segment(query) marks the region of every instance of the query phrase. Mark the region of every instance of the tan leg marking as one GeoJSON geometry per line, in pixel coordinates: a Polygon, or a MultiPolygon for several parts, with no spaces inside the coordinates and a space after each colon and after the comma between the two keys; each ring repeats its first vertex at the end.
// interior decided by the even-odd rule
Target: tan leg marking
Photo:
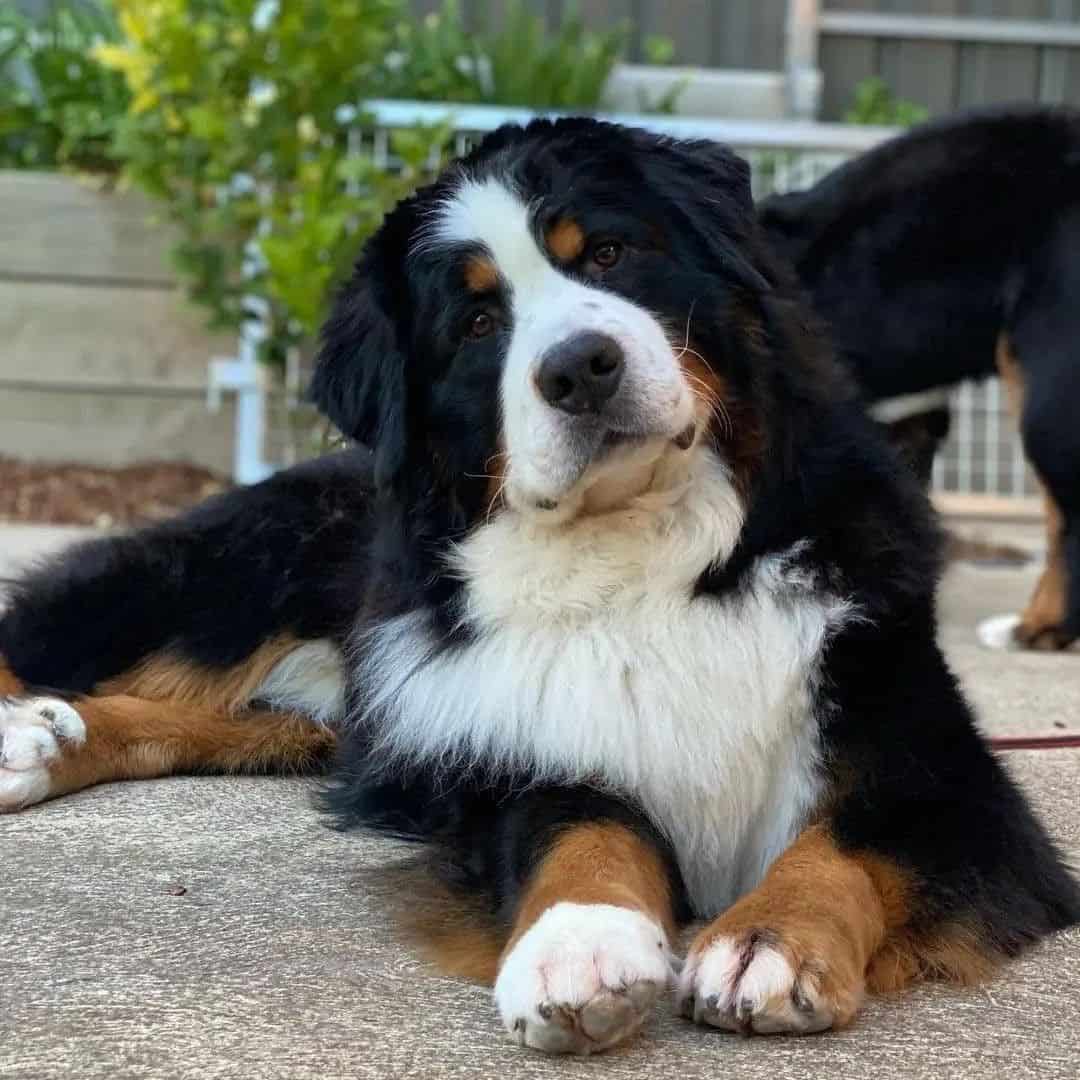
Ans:
{"type": "Polygon", "coordinates": [[[969,983],[991,971],[996,960],[973,934],[953,925],[939,928],[927,937],[909,932],[911,881],[897,865],[877,855],[840,851],[824,825],[808,829],[770,869],[761,885],[708,926],[693,944],[681,979],[680,996],[683,1012],[701,1023],[745,1033],[802,1033],[845,1026],[855,1017],[867,990],[897,989],[915,978],[938,976],[969,983]]]}
{"type": "Polygon", "coordinates": [[[262,643],[245,661],[230,668],[220,669],[202,666],[168,653],[150,655],[123,675],[104,681],[95,688],[95,695],[133,697],[154,701],[164,701],[193,706],[206,712],[230,714],[247,708],[254,693],[278,663],[303,643],[294,638],[284,636],[262,643]]]}
{"type": "Polygon", "coordinates": [[[178,702],[152,701],[121,695],[77,699],[72,704],[87,727],[85,742],[67,752],[49,767],[50,798],[102,782],[131,779],[145,779],[189,772],[259,773],[275,771],[307,772],[326,758],[333,746],[333,734],[301,717],[259,710],[225,715],[178,702]]]}
{"type": "Polygon", "coordinates": [[[611,1047],[639,1030],[670,978],[669,936],[673,931],[674,915],[667,867],[653,846],[622,825],[597,823],[577,826],[560,835],[524,890],[495,983],[495,999],[506,1028],[518,1043],[549,1052],[589,1053],[611,1047]]]}
{"type": "MultiPolygon", "coordinates": [[[[1062,629],[1066,614],[1068,575],[1064,552],[1064,521],[1058,505],[1044,488],[1047,537],[1047,562],[1029,602],[1014,633],[1016,640],[1028,649],[1054,651],[1067,647],[1074,639],[1062,629]]],[[[1022,417],[1025,399],[1024,374],[1009,340],[1003,333],[998,340],[995,356],[996,364],[1007,394],[1011,414],[1018,423],[1022,417]]]]}
{"type": "MultiPolygon", "coordinates": [[[[300,644],[292,638],[282,638],[263,644],[242,664],[223,670],[200,667],[167,654],[150,656],[125,675],[103,682],[96,693],[65,702],[56,699],[19,697],[0,714],[0,734],[4,739],[8,768],[0,783],[0,809],[14,809],[106,781],[149,778],[184,772],[238,772],[307,771],[326,759],[334,743],[331,732],[299,715],[249,707],[254,694],[277,663],[300,644]]],[[[18,694],[22,688],[6,668],[0,667],[0,678],[18,694]]]]}
{"type": "Polygon", "coordinates": [[[562,833],[535,872],[522,896],[506,948],[507,953],[547,909],[560,902],[588,904],[609,904],[639,911],[654,919],[672,936],[675,930],[669,875],[663,860],[655,848],[627,827],[614,824],[581,824],[562,833]]]}

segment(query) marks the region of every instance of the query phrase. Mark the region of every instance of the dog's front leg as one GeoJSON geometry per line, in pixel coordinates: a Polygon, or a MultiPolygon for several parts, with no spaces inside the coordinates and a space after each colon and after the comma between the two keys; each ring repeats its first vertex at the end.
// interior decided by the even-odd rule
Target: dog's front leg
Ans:
{"type": "Polygon", "coordinates": [[[509,942],[504,950],[495,986],[496,1003],[506,1027],[519,1043],[545,1051],[586,1054],[613,1046],[639,1030],[671,976],[670,940],[673,933],[673,885],[667,863],[654,844],[627,825],[601,821],[573,825],[556,836],[523,885],[509,942]]]}

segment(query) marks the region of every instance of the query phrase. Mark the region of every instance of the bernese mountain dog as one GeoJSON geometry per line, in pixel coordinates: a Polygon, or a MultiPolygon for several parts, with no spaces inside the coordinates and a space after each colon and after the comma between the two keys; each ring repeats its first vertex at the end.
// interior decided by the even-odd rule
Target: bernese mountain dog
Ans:
{"type": "Polygon", "coordinates": [[[82,545],[16,580],[0,624],[1,809],[16,810],[96,783],[189,771],[299,769],[337,758],[325,800],[341,826],[364,826],[428,842],[453,894],[480,898],[484,924],[440,924],[430,940],[447,967],[493,981],[498,1014],[514,1040],[550,1052],[611,1048],[637,1030],[667,986],[692,1022],[745,1033],[813,1032],[850,1023],[865,995],[931,976],[967,983],[1080,915],[1079,890],[1024,797],[984,742],[936,641],[934,600],[940,542],[924,493],[868,422],[754,219],[747,164],[725,149],[576,118],[503,128],[388,215],[335,302],[312,387],[315,401],[358,446],[210,501],[177,520],[82,545]],[[704,920],[677,977],[673,965],[679,926],[704,920]]]}
{"type": "Polygon", "coordinates": [[[1000,374],[1020,426],[1025,453],[1044,487],[1047,509],[1048,563],[1024,613],[983,623],[979,633],[987,645],[1048,650],[1065,649],[1080,637],[1080,363],[1080,112],[1064,108],[1012,106],[970,111],[922,126],[848,163],[805,192],[771,197],[760,206],[759,219],[773,245],[794,264],[844,361],[879,420],[885,423],[927,485],[934,456],[949,429],[948,388],[966,379],[1000,374]]]}

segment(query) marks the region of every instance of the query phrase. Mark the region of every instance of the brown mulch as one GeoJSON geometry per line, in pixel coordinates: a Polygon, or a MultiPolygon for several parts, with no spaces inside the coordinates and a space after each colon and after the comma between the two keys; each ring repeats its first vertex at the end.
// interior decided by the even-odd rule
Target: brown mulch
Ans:
{"type": "Polygon", "coordinates": [[[102,527],[127,526],[166,518],[230,486],[227,480],[203,468],[181,463],[150,463],[114,468],[65,463],[31,463],[0,457],[0,523],[25,523],[87,525],[102,527]]]}
{"type": "MultiPolygon", "coordinates": [[[[22,523],[86,525],[108,528],[134,525],[164,519],[230,487],[230,481],[206,469],[182,463],[157,462],[114,468],[64,463],[28,463],[0,456],[0,523],[22,523]]],[[[948,532],[947,560],[1017,566],[1029,562],[1032,556],[1024,550],[978,537],[965,537],[948,532]]]]}
{"type": "Polygon", "coordinates": [[[1014,545],[998,543],[978,536],[962,536],[950,530],[947,534],[946,547],[946,558],[949,562],[960,561],[991,565],[1016,567],[1025,565],[1033,560],[1033,554],[1014,545]]]}

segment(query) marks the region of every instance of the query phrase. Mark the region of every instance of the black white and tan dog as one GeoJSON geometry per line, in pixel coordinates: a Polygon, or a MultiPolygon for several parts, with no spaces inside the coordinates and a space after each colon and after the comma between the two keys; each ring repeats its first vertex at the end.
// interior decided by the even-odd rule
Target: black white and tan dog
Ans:
{"type": "Polygon", "coordinates": [[[880,146],[831,174],[809,191],[771,198],[760,207],[760,219],[774,246],[792,261],[845,362],[877,415],[905,447],[926,483],[933,457],[949,426],[947,388],[966,379],[1001,374],[1020,425],[1025,453],[1045,488],[1049,561],[1024,614],[987,622],[979,629],[987,644],[1061,650],[1080,637],[1080,318],[1080,113],[1064,109],[1012,107],[966,113],[924,126],[880,146]]]}
{"type": "Polygon", "coordinates": [[[3,675],[1,806],[11,811],[100,782],[195,771],[292,769],[316,765],[338,744],[328,802],[339,822],[429,841],[456,888],[483,899],[489,933],[443,926],[436,950],[449,968],[492,979],[499,1015],[515,1040],[548,1051],[600,1051],[634,1032],[672,981],[683,1013],[700,1024],[743,1032],[813,1032],[850,1023],[865,995],[933,976],[967,984],[1080,915],[1079,891],[1025,799],[984,743],[935,639],[938,538],[924,493],[865,418],[754,221],[747,165],[725,149],[577,119],[504,128],[391,213],[367,247],[327,324],[313,397],[359,448],[295,469],[132,535],[90,542],[18,580],[0,628],[3,675]],[[706,921],[675,981],[671,968],[677,927],[691,916],[706,921]]]}

